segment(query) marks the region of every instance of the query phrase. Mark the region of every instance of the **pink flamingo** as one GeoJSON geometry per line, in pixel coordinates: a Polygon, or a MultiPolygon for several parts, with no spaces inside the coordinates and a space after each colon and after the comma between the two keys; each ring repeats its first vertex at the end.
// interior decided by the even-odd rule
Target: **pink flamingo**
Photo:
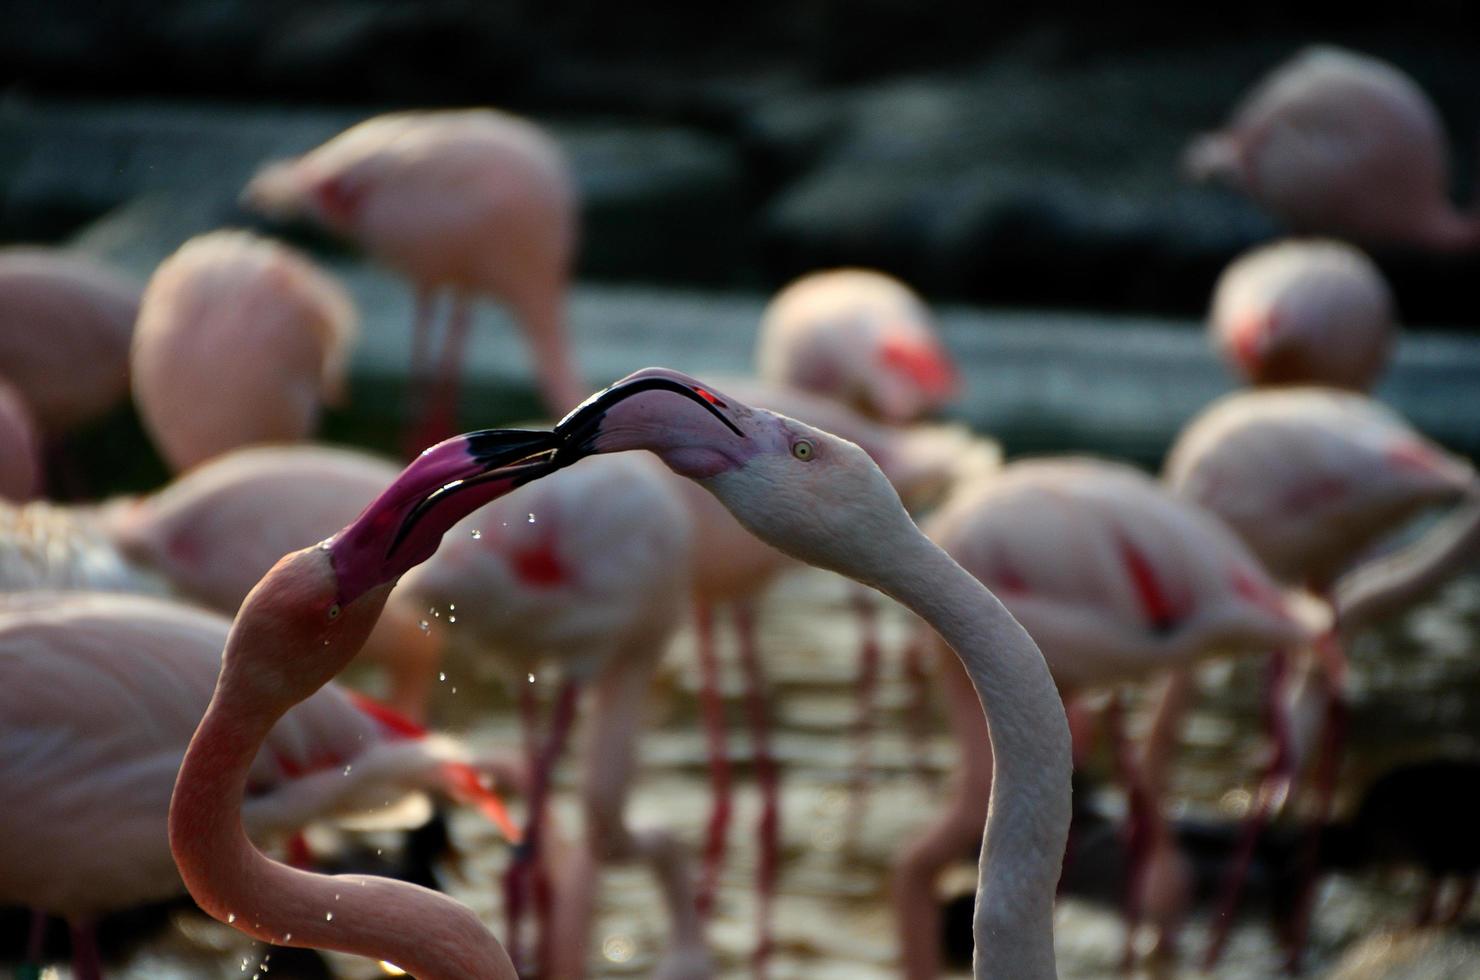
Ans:
{"type": "MultiPolygon", "coordinates": [[[[927,534],[993,591],[1039,645],[1064,696],[1135,680],[1221,652],[1262,652],[1310,635],[1272,580],[1246,548],[1213,517],[1175,498],[1154,480],[1127,466],[1089,459],[1026,460],[961,488],[926,524],[927,534]]],[[[962,672],[948,669],[942,675],[953,730],[962,747],[956,787],[949,805],[896,862],[893,897],[906,977],[925,978],[938,975],[939,912],[933,887],[939,871],[972,846],[972,829],[985,813],[993,781],[992,758],[973,748],[988,737],[962,672]]],[[[1186,899],[1185,870],[1152,795],[1123,746],[1117,701],[1112,700],[1110,727],[1129,796],[1126,957],[1144,911],[1162,928],[1164,944],[1171,945],[1186,899]]]]}
{"type": "Polygon", "coordinates": [[[955,395],[959,385],[958,372],[938,337],[930,312],[922,300],[903,283],[882,273],[863,269],[840,269],[810,274],[791,283],[771,300],[762,318],[756,353],[758,374],[763,380],[831,398],[869,417],[896,424],[916,421],[938,410],[955,395]]]}
{"type": "Polygon", "coordinates": [[[513,967],[499,945],[466,909],[435,893],[363,876],[322,879],[271,863],[248,844],[238,817],[249,759],[277,716],[321,685],[355,655],[396,577],[431,554],[444,530],[498,493],[590,454],[648,448],[679,474],[703,481],[752,532],[790,555],[883,589],[937,627],[962,657],[993,727],[997,778],[983,848],[976,924],[978,978],[1045,978],[1053,976],[1052,906],[1069,816],[1070,737],[1050,676],[1033,642],[989,592],[919,533],[884,476],[857,446],[796,422],[734,402],[675,372],[649,369],[586,401],[547,438],[535,433],[483,433],[451,439],[418,458],[358,520],[324,545],[289,555],[252,591],[229,637],[218,689],[188,752],[171,806],[171,842],[188,888],[207,911],[258,937],[360,953],[396,963],[423,980],[514,977],[513,967]]]}
{"type": "Polygon", "coordinates": [[[0,498],[16,502],[28,500],[37,494],[42,484],[40,434],[30,411],[21,394],[12,386],[0,380],[0,498]]]}
{"type": "Polygon", "coordinates": [[[1244,98],[1225,129],[1194,140],[1184,159],[1191,176],[1228,182],[1298,232],[1334,235],[1374,244],[1396,244],[1441,250],[1459,250],[1480,246],[1480,219],[1457,212],[1449,199],[1448,146],[1440,118],[1426,95],[1410,78],[1388,63],[1336,47],[1309,47],[1273,71],[1244,98]]]}
{"type": "Polygon", "coordinates": [[[565,336],[565,298],[577,237],[576,197],[568,166],[556,142],[532,123],[495,110],[476,110],[385,114],[360,123],[300,158],[267,166],[247,187],[242,197],[249,207],[278,216],[302,215],[351,240],[412,282],[417,293],[411,375],[423,387],[430,367],[432,322],[437,294],[448,291],[452,298],[445,341],[436,366],[436,388],[422,424],[427,431],[449,428],[456,416],[456,386],[463,346],[470,323],[470,297],[488,295],[511,307],[534,354],[535,371],[547,407],[556,414],[572,407],[586,390],[573,366],[565,336]]]}
{"type": "Polygon", "coordinates": [[[590,688],[593,712],[585,735],[582,790],[586,841],[560,871],[554,894],[554,922],[540,945],[544,976],[573,977],[585,975],[600,866],[606,862],[640,860],[652,866],[674,926],[671,948],[658,972],[664,977],[701,977],[713,974],[696,905],[692,870],[682,844],[661,828],[630,830],[625,811],[638,727],[659,661],[679,623],[690,582],[691,516],[670,475],[653,461],[621,457],[595,459],[522,488],[478,510],[453,529],[436,555],[405,577],[400,590],[445,613],[432,622],[500,658],[524,702],[532,776],[525,842],[510,872],[507,894],[509,949],[517,964],[522,914],[533,884],[537,895],[543,874],[538,846],[551,768],[561,754],[581,690],[590,688]],[[544,661],[558,665],[561,681],[547,739],[537,747],[534,738],[535,690],[527,681],[544,661]]]}
{"type": "Polygon", "coordinates": [[[339,284],[294,250],[243,231],[217,231],[191,239],[158,267],[145,290],[132,346],[133,393],[145,428],[173,470],[182,471],[230,449],[254,443],[299,441],[313,435],[322,403],[337,404],[343,397],[346,362],[355,333],[355,312],[351,299],[339,284]]]}
{"type": "MultiPolygon", "coordinates": [[[[1448,575],[1480,547],[1480,484],[1471,465],[1444,452],[1383,406],[1360,394],[1310,388],[1236,393],[1221,399],[1186,427],[1168,458],[1166,478],[1175,491],[1222,517],[1278,579],[1335,601],[1336,626],[1343,635],[1410,600],[1448,575]],[[1426,509],[1460,503],[1465,504],[1413,546],[1394,556],[1363,564],[1363,556],[1382,538],[1426,509]]],[[[1274,752],[1251,812],[1241,854],[1230,871],[1207,961],[1214,962],[1220,954],[1256,837],[1277,800],[1286,800],[1300,763],[1299,742],[1315,743],[1317,738],[1299,730],[1284,692],[1285,656],[1272,662],[1270,717],[1274,723],[1274,752]]],[[[1329,810],[1337,772],[1344,711],[1341,689],[1345,668],[1334,631],[1317,645],[1318,661],[1296,669],[1315,684],[1310,693],[1326,705],[1309,720],[1323,725],[1316,781],[1316,825],[1329,810]]],[[[1158,783],[1189,694],[1190,677],[1179,673],[1169,685],[1148,751],[1153,783],[1158,783]]],[[[1314,887],[1314,838],[1306,848],[1307,877],[1289,940],[1290,965],[1299,963],[1314,887]]]]}
{"type": "MultiPolygon", "coordinates": [[[[178,894],[183,888],[168,846],[165,820],[176,771],[215,682],[229,623],[216,615],[168,601],[123,595],[31,592],[0,596],[0,664],[7,683],[0,688],[0,771],[8,790],[0,808],[0,903],[25,906],[67,919],[73,931],[75,977],[94,980],[102,974],[90,925],[101,914],[178,894]]],[[[389,801],[433,789],[476,804],[509,827],[498,800],[482,787],[478,770],[459,744],[441,737],[425,737],[385,721],[384,712],[369,713],[349,694],[331,684],[284,715],[249,762],[243,824],[254,840],[280,839],[321,818],[383,811],[389,801]]],[[[507,774],[507,763],[483,762],[479,767],[507,774]]]]}
{"type": "Polygon", "coordinates": [[[1328,240],[1287,240],[1246,252],[1222,272],[1215,289],[1208,323],[1215,348],[1245,380],[1257,385],[1299,383],[1322,384],[1360,391],[1369,390],[1386,367],[1396,331],[1392,293],[1380,271],[1361,251],[1344,243],[1328,240]]]}

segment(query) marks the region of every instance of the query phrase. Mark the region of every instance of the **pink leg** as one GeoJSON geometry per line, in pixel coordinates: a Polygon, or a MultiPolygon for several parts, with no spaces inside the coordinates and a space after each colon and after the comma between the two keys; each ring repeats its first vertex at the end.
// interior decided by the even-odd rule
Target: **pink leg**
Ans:
{"type": "Polygon", "coordinates": [[[927,747],[931,709],[931,688],[926,631],[920,630],[908,640],[902,652],[903,660],[903,674],[910,691],[907,721],[907,736],[910,743],[915,773],[923,780],[927,780],[930,774],[927,747]]]}
{"type": "Polygon", "coordinates": [[[1323,663],[1327,701],[1320,751],[1315,778],[1316,802],[1303,843],[1300,858],[1300,876],[1295,910],[1291,918],[1291,938],[1286,963],[1287,972],[1299,973],[1308,935],[1317,887],[1320,879],[1318,864],[1321,833],[1332,812],[1347,728],[1347,707],[1344,693],[1345,657],[1335,633],[1328,633],[1317,641],[1317,652],[1323,663]]]}
{"type": "Polygon", "coordinates": [[[780,815],[779,772],[771,747],[771,734],[763,668],[755,641],[754,610],[750,602],[740,602],[735,605],[735,618],[740,640],[741,663],[747,681],[746,704],[752,739],[756,776],[762,799],[762,809],[758,824],[759,855],[757,873],[757,944],[753,961],[755,975],[759,978],[765,977],[772,946],[771,909],[775,892],[779,861],[780,815]]]}
{"type": "Polygon", "coordinates": [[[70,923],[73,952],[73,980],[102,980],[102,966],[93,923],[89,920],[75,920],[70,923]]]}
{"type": "Polygon", "coordinates": [[[1288,793],[1293,777],[1294,760],[1292,756],[1291,735],[1281,701],[1287,677],[1288,655],[1282,651],[1271,655],[1266,682],[1266,720],[1272,735],[1273,751],[1250,807],[1239,847],[1223,883],[1215,918],[1210,928],[1209,945],[1204,958],[1204,969],[1210,971],[1215,967],[1226,944],[1256,846],[1276,801],[1288,793]]]}
{"type": "MultiPolygon", "coordinates": [[[[549,736],[533,767],[524,839],[506,873],[505,887],[509,955],[519,967],[523,950],[520,932],[525,909],[530,900],[547,912],[549,907],[548,884],[542,868],[543,857],[540,846],[545,821],[545,811],[553,768],[561,753],[573,722],[579,687],[574,681],[565,681],[560,689],[551,719],[549,736]]],[[[543,935],[539,953],[546,954],[543,935]]]]}
{"type": "Polygon", "coordinates": [[[454,293],[449,315],[447,332],[431,385],[421,423],[421,443],[431,446],[457,432],[458,398],[463,356],[472,319],[470,303],[464,294],[454,293]]]}
{"type": "Polygon", "coordinates": [[[1134,940],[1142,918],[1141,898],[1149,846],[1148,838],[1156,816],[1137,767],[1134,751],[1124,733],[1123,708],[1120,695],[1117,691],[1112,696],[1104,715],[1105,727],[1112,744],[1115,767],[1127,795],[1127,816],[1123,831],[1126,870],[1122,903],[1122,910],[1125,926],[1125,940],[1121,968],[1126,972],[1134,966],[1134,940]]]}
{"type": "Polygon", "coordinates": [[[408,392],[404,411],[403,454],[413,458],[425,447],[421,422],[425,414],[428,403],[431,356],[436,307],[434,292],[427,288],[417,288],[414,297],[412,343],[410,355],[408,392]]]}
{"type": "Polygon", "coordinates": [[[713,607],[701,601],[694,606],[699,661],[702,677],[700,697],[704,718],[711,774],[713,801],[704,845],[702,874],[697,901],[701,915],[707,917],[713,908],[719,879],[723,869],[732,804],[732,775],[727,744],[724,704],[719,688],[720,680],[719,664],[715,647],[713,607]]]}
{"type": "Polygon", "coordinates": [[[854,724],[855,751],[850,782],[850,799],[844,840],[855,843],[865,814],[871,771],[871,742],[876,710],[876,699],[881,657],[877,623],[877,610],[874,600],[865,590],[854,590],[851,599],[861,629],[858,687],[858,709],[854,724]]]}

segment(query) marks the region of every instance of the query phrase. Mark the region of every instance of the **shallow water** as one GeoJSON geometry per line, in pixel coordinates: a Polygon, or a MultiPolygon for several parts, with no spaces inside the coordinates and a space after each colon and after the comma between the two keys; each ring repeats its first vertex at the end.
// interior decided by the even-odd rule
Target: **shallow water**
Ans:
{"type": "MultiPolygon", "coordinates": [[[[928,771],[917,772],[903,722],[910,694],[894,652],[908,625],[905,615],[893,608],[881,619],[887,648],[873,758],[874,782],[857,841],[847,841],[856,633],[842,582],[809,570],[784,580],[766,607],[761,627],[777,725],[776,750],[784,766],[783,862],[775,915],[777,950],[770,974],[775,980],[894,977],[894,940],[885,901],[887,868],[898,844],[918,829],[942,792],[954,752],[937,724],[927,748],[928,771]]],[[[1454,582],[1428,606],[1358,643],[1352,653],[1352,732],[1339,807],[1384,768],[1438,752],[1461,753],[1480,750],[1480,576],[1454,582]]],[[[1203,685],[1208,694],[1191,720],[1174,782],[1177,815],[1232,819],[1245,799],[1260,755],[1257,728],[1261,671],[1253,663],[1208,668],[1203,685]]],[[[664,824],[696,844],[707,816],[705,748],[697,720],[692,633],[678,636],[654,692],[631,811],[634,824],[664,824]]],[[[593,945],[594,977],[648,976],[661,949],[666,928],[653,882],[640,866],[607,870],[601,883],[599,924],[593,945]]],[[[179,913],[171,929],[110,975],[126,978],[294,977],[288,968],[262,970],[264,948],[198,916],[179,913]]],[[[1308,964],[1316,976],[1356,939],[1408,921],[1420,886],[1412,876],[1328,876],[1317,909],[1308,964]]],[[[710,937],[724,976],[749,976],[754,856],[749,833],[757,808],[740,705],[731,699],[732,750],[740,759],[730,857],[710,937]]],[[[480,744],[512,746],[518,740],[508,695],[486,667],[464,654],[449,661],[437,709],[450,727],[480,744]]],[[[1123,938],[1117,910],[1110,905],[1071,896],[1060,900],[1056,919],[1060,972],[1065,979],[1115,976],[1123,938]]],[[[459,814],[451,827],[466,857],[465,882],[447,878],[448,889],[502,933],[495,882],[509,850],[473,815],[459,814]]],[[[1279,955],[1261,913],[1250,913],[1235,932],[1217,978],[1278,976],[1279,955]]],[[[566,833],[578,823],[571,787],[575,769],[567,758],[557,805],[566,833]]],[[[333,969],[343,979],[387,976],[378,963],[334,956],[333,969]]],[[[1194,914],[1182,940],[1183,959],[1190,962],[1204,944],[1206,911],[1194,914]]],[[[970,863],[947,886],[969,890],[974,882],[970,863]]],[[[1208,976],[1184,966],[1155,976],[1208,976]]],[[[740,675],[731,662],[727,691],[738,694],[740,675]]]]}

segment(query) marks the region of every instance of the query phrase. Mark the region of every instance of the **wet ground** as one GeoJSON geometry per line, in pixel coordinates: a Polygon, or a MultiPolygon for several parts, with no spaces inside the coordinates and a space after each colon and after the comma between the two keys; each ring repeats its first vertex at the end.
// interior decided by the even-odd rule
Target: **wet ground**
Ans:
{"type": "MultiPolygon", "coordinates": [[[[784,773],[784,855],[775,920],[778,946],[771,977],[865,980],[894,976],[894,941],[884,895],[889,864],[898,845],[918,829],[940,796],[955,753],[938,728],[927,746],[928,770],[919,772],[904,728],[910,693],[896,656],[888,658],[880,693],[879,732],[873,746],[874,779],[859,837],[847,841],[857,634],[841,583],[810,570],[785,579],[766,608],[762,632],[784,773]]],[[[1352,690],[1354,720],[1340,803],[1344,808],[1369,780],[1388,767],[1434,754],[1480,755],[1480,576],[1456,581],[1430,604],[1355,645],[1352,690]]],[[[1231,821],[1241,812],[1260,753],[1257,664],[1211,665],[1203,678],[1208,695],[1190,723],[1176,774],[1173,812],[1182,820],[1231,821]]],[[[692,634],[678,636],[654,692],[631,815],[635,824],[664,824],[697,844],[708,811],[705,754],[697,714],[692,634]]],[[[264,948],[194,914],[182,913],[111,975],[130,980],[321,976],[265,955],[264,948]]],[[[1329,875],[1320,893],[1309,960],[1314,976],[1324,971],[1355,941],[1408,922],[1421,886],[1412,874],[1329,875]]],[[[653,882],[641,868],[621,868],[603,875],[592,976],[649,976],[666,930],[653,882]]],[[[732,700],[733,751],[742,759],[731,855],[710,934],[724,977],[747,977],[752,934],[754,851],[748,831],[757,813],[739,704],[732,700]]],[[[450,662],[437,709],[449,727],[482,744],[511,746],[518,739],[508,694],[486,665],[464,654],[450,662]]],[[[1069,895],[1057,907],[1059,970],[1065,979],[1115,976],[1123,936],[1116,909],[1102,901],[1069,895]]],[[[464,882],[444,875],[449,890],[497,929],[502,920],[493,883],[509,852],[489,828],[471,815],[456,815],[451,826],[457,845],[467,856],[464,882]]],[[[1153,976],[1278,977],[1280,960],[1262,909],[1250,912],[1235,932],[1222,968],[1211,975],[1169,966],[1153,976]]],[[[332,975],[345,980],[388,975],[377,963],[335,956],[332,975]]],[[[1207,912],[1196,911],[1183,939],[1184,960],[1203,947],[1207,912]]],[[[567,829],[577,821],[568,765],[557,807],[567,829]]],[[[893,610],[883,619],[887,649],[896,650],[908,624],[893,610]]],[[[973,870],[964,855],[960,873],[944,883],[947,890],[972,888],[973,870]]],[[[1097,790],[1095,805],[1114,813],[1115,791],[1097,790]]],[[[394,847],[395,837],[373,837],[370,846],[394,847]]],[[[727,689],[738,695],[740,675],[732,668],[727,689]]]]}

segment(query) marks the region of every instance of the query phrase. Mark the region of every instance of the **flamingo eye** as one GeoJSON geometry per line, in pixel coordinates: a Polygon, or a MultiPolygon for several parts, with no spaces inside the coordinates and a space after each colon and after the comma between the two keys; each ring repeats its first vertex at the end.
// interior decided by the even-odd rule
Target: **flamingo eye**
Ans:
{"type": "Polygon", "coordinates": [[[812,442],[805,439],[800,439],[792,444],[791,451],[793,456],[799,460],[806,461],[810,460],[815,457],[816,450],[812,442]]]}
{"type": "Polygon", "coordinates": [[[327,616],[330,621],[335,620],[340,616],[341,608],[339,603],[334,603],[327,609],[327,616]]]}

